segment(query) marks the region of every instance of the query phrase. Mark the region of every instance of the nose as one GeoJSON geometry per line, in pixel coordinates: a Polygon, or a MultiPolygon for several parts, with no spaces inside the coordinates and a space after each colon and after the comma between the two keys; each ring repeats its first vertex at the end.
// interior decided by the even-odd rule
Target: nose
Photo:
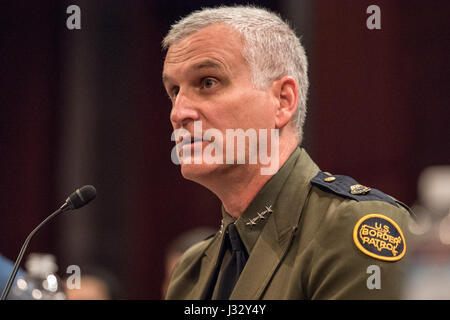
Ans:
{"type": "Polygon", "coordinates": [[[186,94],[180,90],[177,96],[173,102],[172,108],[170,116],[170,120],[175,128],[184,127],[188,122],[197,120],[199,119],[198,114],[194,101],[186,94]]]}

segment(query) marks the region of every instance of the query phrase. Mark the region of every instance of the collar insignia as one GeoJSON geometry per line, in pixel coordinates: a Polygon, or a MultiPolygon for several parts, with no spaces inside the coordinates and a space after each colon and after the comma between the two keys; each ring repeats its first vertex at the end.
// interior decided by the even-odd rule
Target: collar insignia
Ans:
{"type": "Polygon", "coordinates": [[[255,218],[249,219],[247,223],[245,224],[248,226],[253,226],[257,224],[260,220],[264,220],[268,217],[266,215],[271,213],[274,211],[270,208],[273,206],[269,205],[271,206],[265,206],[265,210],[259,213],[257,213],[257,215],[255,218]]]}
{"type": "Polygon", "coordinates": [[[223,233],[224,223],[223,218],[221,221],[220,230],[219,228],[219,233],[222,234],[223,233]]]}

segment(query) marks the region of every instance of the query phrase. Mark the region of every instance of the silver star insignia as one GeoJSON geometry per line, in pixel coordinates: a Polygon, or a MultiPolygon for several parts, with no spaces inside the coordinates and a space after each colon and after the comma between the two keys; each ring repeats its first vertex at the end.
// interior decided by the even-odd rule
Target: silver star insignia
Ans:
{"type": "Polygon", "coordinates": [[[267,218],[266,215],[267,213],[271,213],[274,211],[270,208],[272,207],[270,204],[269,206],[265,206],[265,210],[259,213],[257,211],[257,215],[255,218],[251,219],[246,223],[246,225],[251,226],[252,226],[256,225],[259,221],[260,220],[264,220],[267,218]]]}
{"type": "Polygon", "coordinates": [[[222,234],[223,232],[223,226],[224,228],[223,222],[223,218],[221,221],[220,230],[219,228],[219,233],[222,234]]]}
{"type": "Polygon", "coordinates": [[[258,217],[258,218],[262,219],[266,219],[265,215],[267,212],[268,211],[264,211],[260,213],[257,213],[258,217]]]}

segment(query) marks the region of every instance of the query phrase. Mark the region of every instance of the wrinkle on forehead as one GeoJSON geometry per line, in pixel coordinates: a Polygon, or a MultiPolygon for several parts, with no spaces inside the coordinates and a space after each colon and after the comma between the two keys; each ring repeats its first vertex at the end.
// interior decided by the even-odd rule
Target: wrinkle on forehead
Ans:
{"type": "Polygon", "coordinates": [[[177,42],[169,47],[164,64],[166,69],[166,65],[175,65],[183,63],[190,60],[195,61],[204,58],[212,59],[217,61],[229,71],[233,65],[241,63],[247,63],[242,54],[242,47],[243,43],[242,38],[238,31],[229,26],[222,24],[214,24],[198,31],[177,42]]]}

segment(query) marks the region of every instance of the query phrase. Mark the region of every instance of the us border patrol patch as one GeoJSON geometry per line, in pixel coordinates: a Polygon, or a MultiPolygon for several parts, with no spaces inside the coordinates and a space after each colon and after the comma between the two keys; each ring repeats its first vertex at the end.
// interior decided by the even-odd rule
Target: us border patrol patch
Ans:
{"type": "Polygon", "coordinates": [[[368,214],[361,218],[356,224],[353,231],[353,238],[356,245],[362,252],[374,258],[386,261],[398,261],[405,255],[406,249],[406,243],[402,232],[398,225],[392,220],[384,215],[376,214],[368,214]]]}

